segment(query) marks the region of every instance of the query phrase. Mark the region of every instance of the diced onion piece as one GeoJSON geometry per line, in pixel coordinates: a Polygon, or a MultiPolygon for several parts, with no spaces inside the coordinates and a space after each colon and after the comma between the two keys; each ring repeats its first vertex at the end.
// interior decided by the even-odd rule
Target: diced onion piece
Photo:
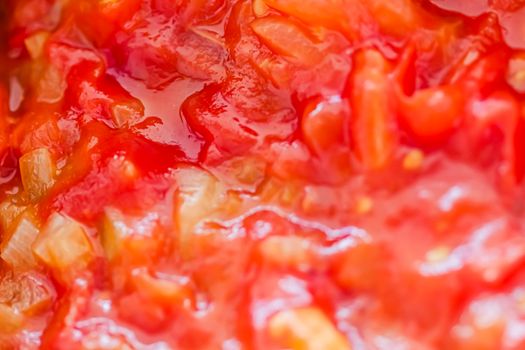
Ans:
{"type": "Polygon", "coordinates": [[[282,311],[273,316],[269,322],[269,332],[271,337],[279,341],[287,348],[294,350],[319,350],[323,349],[338,350],[349,350],[351,348],[345,337],[340,333],[324,313],[317,308],[311,307],[307,308],[282,311]]]}
{"type": "Polygon", "coordinates": [[[157,301],[172,305],[175,303],[181,303],[191,297],[191,292],[187,284],[187,281],[180,277],[177,279],[169,279],[151,275],[146,271],[142,269],[138,269],[133,272],[132,280],[138,292],[143,295],[157,301]]]}
{"type": "Polygon", "coordinates": [[[106,256],[109,260],[113,260],[121,251],[123,238],[131,234],[131,230],[125,222],[123,214],[118,209],[112,208],[106,208],[102,224],[101,237],[101,242],[105,252],[106,256]]]}
{"type": "Polygon", "coordinates": [[[23,155],[20,159],[20,167],[21,177],[24,188],[33,201],[42,197],[54,183],[54,180],[56,168],[50,152],[44,148],[38,148],[23,155]]]}
{"type": "Polygon", "coordinates": [[[10,227],[16,220],[21,213],[27,208],[22,205],[18,205],[12,202],[11,198],[9,198],[0,204],[0,226],[3,232],[7,232],[10,227]]]}
{"type": "Polygon", "coordinates": [[[179,188],[179,198],[178,209],[176,215],[177,222],[180,233],[181,246],[184,246],[189,238],[189,236],[197,224],[202,220],[207,218],[220,208],[224,201],[226,194],[225,189],[217,179],[207,172],[201,169],[194,167],[179,168],[176,173],[176,178],[179,188]]]}
{"type": "Polygon", "coordinates": [[[24,41],[25,46],[29,54],[32,59],[36,59],[42,56],[45,45],[47,40],[49,36],[49,32],[43,31],[39,31],[26,38],[24,41]]]}
{"type": "Polygon", "coordinates": [[[53,301],[55,297],[55,291],[50,281],[46,277],[33,273],[31,274],[27,273],[21,277],[19,296],[15,307],[27,315],[35,315],[40,313],[51,307],[53,301]]]}
{"type": "Polygon", "coordinates": [[[36,315],[49,308],[56,295],[53,287],[48,278],[35,272],[18,273],[9,272],[0,281],[0,303],[3,303],[26,315],[36,315]]]}
{"type": "Polygon", "coordinates": [[[250,184],[259,183],[263,181],[265,176],[266,168],[266,163],[263,161],[254,157],[253,158],[245,157],[237,157],[239,158],[234,158],[228,163],[232,170],[233,174],[238,181],[244,184],[250,184]]]}
{"type": "Polygon", "coordinates": [[[122,182],[127,183],[131,182],[137,179],[139,175],[139,171],[135,165],[132,161],[123,156],[114,156],[110,161],[108,165],[112,172],[119,177],[122,182]]]}
{"type": "Polygon", "coordinates": [[[77,221],[55,212],[49,219],[37,240],[33,246],[33,252],[42,262],[52,269],[58,272],[62,272],[74,267],[79,268],[85,267],[94,257],[94,252],[93,247],[83,227],[77,221]]]}
{"type": "Polygon", "coordinates": [[[9,80],[9,110],[12,112],[16,112],[20,107],[24,99],[24,92],[25,94],[24,88],[16,76],[12,76],[9,80]]]}
{"type": "Polygon", "coordinates": [[[255,192],[260,184],[265,180],[267,165],[265,161],[257,157],[246,156],[248,157],[235,157],[223,162],[223,163],[214,169],[213,174],[216,175],[220,182],[226,184],[227,187],[238,191],[255,192]]]}
{"type": "Polygon", "coordinates": [[[9,265],[13,268],[21,269],[30,268],[36,264],[32,253],[31,246],[36,239],[39,233],[36,221],[30,214],[22,214],[22,216],[17,223],[13,230],[8,237],[4,239],[2,243],[0,257],[9,265]]]}
{"type": "Polygon", "coordinates": [[[261,242],[259,249],[263,259],[267,262],[281,266],[292,267],[307,268],[312,266],[314,262],[315,256],[312,245],[307,239],[296,236],[271,236],[261,242]]]}
{"type": "Polygon", "coordinates": [[[63,99],[67,84],[64,74],[56,67],[52,65],[49,65],[42,75],[38,84],[37,91],[37,98],[38,102],[49,103],[57,103],[63,99]]]}
{"type": "Polygon", "coordinates": [[[24,320],[24,316],[14,309],[4,304],[0,304],[0,333],[10,333],[14,332],[18,330],[23,326],[24,320]]]}
{"type": "Polygon", "coordinates": [[[132,125],[137,122],[143,117],[144,113],[144,107],[140,101],[136,100],[133,100],[125,102],[118,102],[114,103],[111,107],[111,112],[114,122],[118,127],[122,127],[128,125],[132,125]]]}

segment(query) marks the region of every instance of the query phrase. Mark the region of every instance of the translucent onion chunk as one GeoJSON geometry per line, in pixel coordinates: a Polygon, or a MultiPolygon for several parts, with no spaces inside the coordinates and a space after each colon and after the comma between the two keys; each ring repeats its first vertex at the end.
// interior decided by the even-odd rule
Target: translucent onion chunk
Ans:
{"type": "Polygon", "coordinates": [[[101,243],[107,258],[111,261],[116,258],[121,251],[124,238],[134,233],[128,225],[121,211],[114,208],[109,207],[106,208],[102,223],[101,238],[101,243]]]}
{"type": "Polygon", "coordinates": [[[52,284],[48,278],[34,271],[30,272],[16,273],[9,271],[0,280],[0,304],[4,304],[26,315],[37,315],[50,308],[54,299],[56,298],[56,293],[52,284]]]}
{"type": "Polygon", "coordinates": [[[24,40],[25,46],[29,54],[32,59],[36,59],[42,56],[47,40],[49,37],[49,32],[44,31],[40,31],[31,35],[24,40]]]}
{"type": "Polygon", "coordinates": [[[35,260],[31,248],[39,233],[38,224],[34,218],[26,212],[20,216],[20,218],[11,232],[7,232],[2,241],[2,245],[0,247],[0,256],[11,268],[24,269],[35,267],[35,260]]]}
{"type": "Polygon", "coordinates": [[[90,240],[81,224],[71,218],[62,215],[58,213],[54,213],[48,220],[36,242],[33,244],[33,253],[46,265],[53,270],[60,273],[64,272],[72,268],[84,268],[91,262],[94,257],[94,249],[90,240]]]}
{"type": "Polygon", "coordinates": [[[8,198],[0,204],[0,227],[4,233],[8,231],[13,223],[14,223],[19,216],[26,208],[26,206],[21,205],[14,203],[12,199],[8,198]]]}
{"type": "Polygon", "coordinates": [[[188,284],[189,280],[184,277],[159,274],[151,274],[147,271],[143,269],[135,269],[132,274],[132,280],[135,287],[140,294],[147,298],[153,299],[161,303],[168,305],[182,304],[184,302],[191,299],[192,295],[191,290],[188,284]]]}
{"type": "Polygon", "coordinates": [[[54,161],[48,149],[42,148],[38,148],[23,155],[20,159],[20,169],[22,182],[25,190],[28,194],[31,200],[36,200],[42,197],[54,183],[55,172],[56,170],[54,161]]]}
{"type": "Polygon", "coordinates": [[[296,236],[270,236],[260,243],[259,250],[264,261],[280,266],[287,267],[292,267],[309,270],[315,263],[316,257],[314,248],[311,242],[304,238],[296,236]]]}
{"type": "Polygon", "coordinates": [[[176,220],[179,231],[179,239],[181,247],[186,246],[196,225],[204,219],[208,218],[224,204],[226,197],[226,191],[223,185],[213,176],[202,169],[191,167],[177,169],[176,178],[179,188],[179,195],[176,215],[176,220]]]}

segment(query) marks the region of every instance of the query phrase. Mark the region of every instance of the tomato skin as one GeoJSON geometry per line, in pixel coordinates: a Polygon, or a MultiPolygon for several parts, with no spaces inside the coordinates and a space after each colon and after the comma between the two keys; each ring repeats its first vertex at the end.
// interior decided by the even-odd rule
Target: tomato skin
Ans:
{"type": "Polygon", "coordinates": [[[162,307],[150,301],[143,298],[135,293],[120,299],[118,303],[119,315],[121,317],[126,321],[131,323],[149,332],[154,333],[162,329],[168,319],[168,314],[162,307]]]}
{"type": "Polygon", "coordinates": [[[388,35],[399,36],[405,35],[405,33],[413,31],[419,24],[419,19],[416,13],[416,9],[412,1],[402,0],[396,0],[387,2],[378,0],[367,1],[367,6],[380,27],[381,31],[388,35]]]}
{"type": "Polygon", "coordinates": [[[302,120],[302,130],[307,144],[316,154],[320,154],[334,146],[344,144],[345,139],[344,134],[345,124],[348,123],[349,115],[349,110],[347,102],[338,98],[334,98],[333,100],[316,102],[312,102],[305,110],[302,120]]]}
{"type": "Polygon", "coordinates": [[[423,144],[434,144],[439,142],[449,135],[461,122],[464,110],[464,99],[462,91],[458,88],[454,86],[440,86],[442,87],[432,88],[417,91],[411,96],[402,98],[401,102],[400,113],[401,121],[410,135],[423,144]]]}
{"type": "Polygon", "coordinates": [[[502,181],[508,185],[519,182],[523,177],[523,163],[518,153],[525,145],[523,139],[518,139],[520,127],[523,127],[520,115],[520,107],[515,97],[508,93],[504,92],[498,92],[481,101],[474,101],[470,107],[468,124],[469,122],[468,133],[470,138],[475,145],[479,145],[480,149],[485,149],[492,150],[492,157],[499,159],[501,163],[496,171],[500,174],[502,181]],[[496,130],[503,136],[503,140],[490,140],[491,134],[491,130],[496,130]]]}
{"type": "Polygon", "coordinates": [[[473,0],[468,2],[464,1],[444,0],[430,0],[431,3],[443,9],[460,13],[466,16],[472,17],[476,17],[482,14],[488,10],[488,1],[484,0],[473,0]]]}
{"type": "Polygon", "coordinates": [[[111,37],[141,8],[141,0],[135,0],[98,1],[94,2],[87,0],[75,1],[71,10],[74,14],[76,18],[76,22],[80,25],[83,31],[97,44],[102,45],[114,39],[111,37]]]}
{"type": "Polygon", "coordinates": [[[385,167],[389,163],[398,143],[396,132],[396,123],[393,117],[393,105],[390,95],[392,93],[390,77],[390,64],[377,50],[369,49],[357,53],[355,59],[354,74],[351,84],[351,94],[350,98],[352,109],[351,135],[355,154],[366,170],[378,170],[385,167]]]}

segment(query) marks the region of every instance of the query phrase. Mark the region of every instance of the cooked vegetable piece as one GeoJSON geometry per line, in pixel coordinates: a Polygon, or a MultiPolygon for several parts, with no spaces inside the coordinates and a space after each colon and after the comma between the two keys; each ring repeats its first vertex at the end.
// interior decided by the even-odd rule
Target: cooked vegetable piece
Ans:
{"type": "Polygon", "coordinates": [[[35,267],[35,261],[31,247],[33,243],[36,239],[39,233],[38,223],[36,221],[33,215],[27,212],[24,212],[11,229],[12,231],[5,234],[0,247],[0,258],[13,268],[24,269],[35,267]]]}
{"type": "Polygon", "coordinates": [[[53,213],[49,218],[36,241],[33,245],[33,252],[37,258],[54,271],[60,275],[67,272],[71,269],[84,268],[95,258],[93,246],[86,232],[80,223],[71,218],[58,213],[53,213]]]}
{"type": "Polygon", "coordinates": [[[351,348],[344,336],[340,333],[322,311],[316,308],[308,308],[280,311],[269,320],[269,331],[271,336],[281,341],[283,346],[295,350],[333,349],[336,350],[350,350],[351,348]]]}
{"type": "Polygon", "coordinates": [[[36,200],[40,198],[53,186],[55,179],[55,163],[49,150],[44,148],[39,148],[23,155],[20,159],[20,171],[23,185],[30,198],[36,200]]]}
{"type": "Polygon", "coordinates": [[[398,143],[392,98],[392,82],[389,77],[390,66],[387,60],[377,50],[367,49],[356,54],[355,71],[352,83],[351,101],[353,112],[351,129],[355,152],[365,169],[376,170],[383,168],[389,163],[395,151],[398,143]]]}

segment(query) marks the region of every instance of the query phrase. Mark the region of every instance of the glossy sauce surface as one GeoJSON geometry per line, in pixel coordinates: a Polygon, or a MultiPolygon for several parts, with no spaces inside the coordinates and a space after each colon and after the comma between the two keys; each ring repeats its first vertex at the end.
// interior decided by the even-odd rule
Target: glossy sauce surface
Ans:
{"type": "Polygon", "coordinates": [[[525,1],[408,0],[9,0],[5,5],[0,78],[0,349],[98,350],[191,349],[393,350],[517,350],[525,348],[525,152],[525,1]]]}

